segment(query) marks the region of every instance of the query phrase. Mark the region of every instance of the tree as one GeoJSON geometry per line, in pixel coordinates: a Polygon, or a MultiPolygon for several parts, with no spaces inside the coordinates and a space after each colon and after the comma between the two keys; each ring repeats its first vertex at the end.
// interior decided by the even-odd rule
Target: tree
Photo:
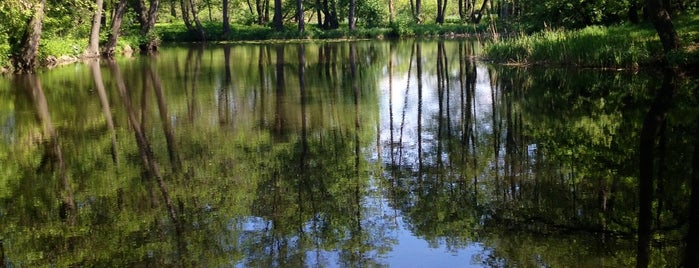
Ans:
{"type": "Polygon", "coordinates": [[[137,0],[133,2],[133,7],[137,14],[137,18],[140,24],[141,31],[141,35],[144,39],[139,46],[142,52],[155,51],[159,45],[157,38],[153,34],[153,30],[157,19],[159,4],[159,0],[150,0],[150,4],[147,9],[144,0],[137,0]]]}
{"type": "Polygon", "coordinates": [[[449,1],[445,0],[437,0],[437,10],[436,23],[441,24],[445,23],[444,22],[446,9],[447,3],[449,1]]]}
{"type": "Polygon", "coordinates": [[[296,17],[298,25],[298,30],[300,33],[305,31],[303,3],[303,0],[296,0],[296,8],[297,10],[296,17]]]}
{"type": "Polygon", "coordinates": [[[281,0],[274,0],[274,10],[273,21],[273,25],[276,31],[279,31],[283,30],[283,19],[282,8],[282,4],[281,0]]]}
{"type": "Polygon", "coordinates": [[[13,45],[18,49],[17,53],[13,55],[15,71],[21,73],[27,72],[30,73],[34,71],[36,67],[37,58],[40,39],[41,37],[46,0],[41,0],[37,3],[33,3],[32,7],[33,13],[30,20],[27,23],[25,27],[24,32],[18,44],[13,45]]]}
{"type": "Polygon", "coordinates": [[[223,18],[223,31],[222,35],[227,39],[230,32],[230,27],[229,16],[228,12],[229,4],[228,0],[223,0],[222,4],[223,6],[222,14],[223,18]]]}
{"type": "Polygon", "coordinates": [[[101,23],[103,0],[95,0],[96,4],[95,10],[93,15],[91,31],[88,46],[85,53],[85,57],[98,57],[100,53],[99,50],[99,34],[101,26],[101,23]]]}
{"type": "Polygon", "coordinates": [[[356,26],[355,15],[356,4],[356,0],[350,0],[349,3],[349,11],[348,20],[349,30],[351,31],[355,30],[356,26]]]}
{"type": "Polygon", "coordinates": [[[659,36],[666,53],[679,48],[680,44],[678,35],[673,26],[669,12],[663,4],[663,0],[647,0],[646,5],[650,20],[651,20],[659,36]]]}
{"type": "Polygon", "coordinates": [[[410,0],[410,5],[413,17],[415,22],[419,24],[423,23],[422,22],[421,11],[421,0],[410,0]]]}
{"type": "Polygon", "coordinates": [[[127,0],[120,0],[115,9],[113,16],[112,15],[111,28],[107,43],[104,49],[103,54],[107,57],[112,57],[114,56],[118,38],[121,26],[126,9],[127,5],[127,0]]]}

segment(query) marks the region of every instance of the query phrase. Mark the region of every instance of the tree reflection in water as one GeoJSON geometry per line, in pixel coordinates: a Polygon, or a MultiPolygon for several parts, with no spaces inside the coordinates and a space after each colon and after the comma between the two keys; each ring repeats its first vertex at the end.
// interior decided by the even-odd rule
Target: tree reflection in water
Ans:
{"type": "Polygon", "coordinates": [[[34,77],[0,81],[0,111],[2,172],[0,200],[0,249],[3,263],[12,266],[357,266],[393,265],[560,266],[632,266],[638,260],[651,266],[692,265],[692,236],[696,236],[696,151],[699,111],[694,94],[697,79],[687,74],[676,75],[672,83],[656,83],[660,74],[497,67],[473,60],[478,43],[445,40],[405,41],[201,46],[165,48],[156,58],[121,59],[82,67],[58,69],[34,77]],[[643,120],[659,111],[653,90],[670,85],[675,97],[660,109],[661,120],[649,127],[643,120]],[[639,147],[641,140],[656,154],[648,158],[639,147]],[[61,207],[73,212],[61,218],[61,207]]]}

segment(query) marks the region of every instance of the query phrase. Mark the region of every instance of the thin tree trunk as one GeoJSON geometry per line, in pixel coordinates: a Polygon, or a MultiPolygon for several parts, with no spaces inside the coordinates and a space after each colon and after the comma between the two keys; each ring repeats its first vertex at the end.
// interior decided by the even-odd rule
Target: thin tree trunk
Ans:
{"type": "Polygon", "coordinates": [[[298,25],[298,29],[299,33],[301,33],[305,31],[304,11],[303,8],[303,0],[296,0],[296,8],[297,8],[296,12],[296,17],[298,25]]]}
{"type": "Polygon", "coordinates": [[[349,30],[352,31],[356,29],[355,20],[355,14],[356,4],[356,0],[349,0],[349,11],[348,18],[349,30]]]}
{"type": "Polygon", "coordinates": [[[34,13],[31,19],[26,26],[22,39],[18,45],[19,53],[13,56],[14,59],[15,71],[19,73],[33,73],[37,66],[37,61],[38,49],[42,31],[44,12],[46,0],[41,0],[40,2],[33,5],[32,7],[34,13]]]}
{"type": "Polygon", "coordinates": [[[479,14],[473,14],[472,17],[472,22],[475,24],[481,23],[480,22],[483,16],[483,14],[486,10],[487,4],[488,4],[488,0],[484,0],[484,1],[478,13],[479,14]]]}
{"type": "Polygon", "coordinates": [[[198,17],[198,10],[197,10],[193,0],[188,0],[191,12],[192,12],[192,17],[194,21],[196,26],[197,32],[200,38],[200,41],[206,41],[206,35],[204,31],[203,27],[198,17]]]}
{"type": "Polygon", "coordinates": [[[389,23],[393,23],[395,15],[394,12],[394,4],[393,0],[388,0],[389,18],[389,23]]]}
{"type": "Polygon", "coordinates": [[[257,16],[257,24],[261,25],[264,23],[263,19],[263,5],[262,0],[255,0],[255,4],[257,16]]]}
{"type": "Polygon", "coordinates": [[[438,24],[443,24],[444,22],[444,13],[443,5],[445,5],[446,0],[437,0],[437,13],[435,22],[438,24]]]}
{"type": "Polygon", "coordinates": [[[93,15],[92,25],[91,30],[88,46],[84,55],[86,57],[97,57],[100,55],[99,46],[99,34],[101,26],[101,19],[103,11],[103,0],[95,0],[96,4],[96,9],[93,15]]]}
{"type": "Polygon", "coordinates": [[[222,0],[223,10],[222,9],[223,23],[223,38],[227,40],[230,33],[230,26],[228,10],[229,6],[229,1],[227,0],[222,0]]]}
{"type": "Polygon", "coordinates": [[[315,6],[317,18],[317,22],[318,28],[322,28],[323,27],[322,10],[321,1],[319,0],[315,0],[315,6]]]}
{"type": "Polygon", "coordinates": [[[112,18],[111,26],[111,30],[108,39],[108,41],[104,49],[103,54],[107,57],[112,57],[114,56],[118,38],[119,37],[120,29],[123,20],[123,16],[125,13],[127,4],[127,0],[120,0],[117,6],[114,14],[112,18]]]}

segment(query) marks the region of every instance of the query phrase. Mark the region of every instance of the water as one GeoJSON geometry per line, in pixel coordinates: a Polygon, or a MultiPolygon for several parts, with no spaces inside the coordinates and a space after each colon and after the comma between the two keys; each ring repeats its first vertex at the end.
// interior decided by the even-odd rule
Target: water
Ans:
{"type": "Polygon", "coordinates": [[[514,68],[491,65],[473,58],[480,45],[469,40],[409,40],[284,44],[243,44],[163,47],[157,55],[66,66],[31,76],[4,77],[0,81],[0,248],[5,266],[80,266],[329,267],[342,266],[447,267],[567,267],[634,266],[636,258],[639,203],[652,202],[650,261],[651,266],[677,266],[683,258],[690,206],[692,164],[699,114],[692,76],[645,71],[639,73],[549,68],[514,68]],[[661,115],[651,139],[655,154],[648,157],[639,147],[648,112],[661,115]],[[653,195],[639,195],[643,159],[653,162],[653,195]]]}

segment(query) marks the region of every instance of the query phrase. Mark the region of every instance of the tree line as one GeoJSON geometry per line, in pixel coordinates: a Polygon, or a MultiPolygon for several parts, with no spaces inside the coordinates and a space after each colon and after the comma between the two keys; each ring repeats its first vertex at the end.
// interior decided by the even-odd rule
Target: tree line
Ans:
{"type": "Polygon", "coordinates": [[[0,4],[0,52],[10,59],[2,65],[11,65],[16,72],[31,72],[36,68],[41,38],[62,38],[86,39],[86,48],[76,48],[84,57],[114,56],[120,35],[127,33],[135,36],[140,50],[146,52],[156,50],[160,39],[155,29],[156,22],[164,22],[182,24],[187,32],[194,34],[198,40],[228,40],[233,34],[231,24],[262,25],[278,31],[306,31],[306,23],[313,23],[319,30],[332,30],[344,27],[351,32],[360,27],[366,28],[389,27],[396,28],[419,24],[481,24],[486,17],[489,23],[497,22],[530,31],[553,27],[576,28],[597,24],[606,25],[627,21],[635,23],[643,19],[654,22],[666,49],[677,48],[679,40],[671,25],[671,16],[695,10],[699,4],[691,0],[599,0],[591,1],[537,0],[429,0],[306,0],[130,0],[4,0],[0,4]]]}

